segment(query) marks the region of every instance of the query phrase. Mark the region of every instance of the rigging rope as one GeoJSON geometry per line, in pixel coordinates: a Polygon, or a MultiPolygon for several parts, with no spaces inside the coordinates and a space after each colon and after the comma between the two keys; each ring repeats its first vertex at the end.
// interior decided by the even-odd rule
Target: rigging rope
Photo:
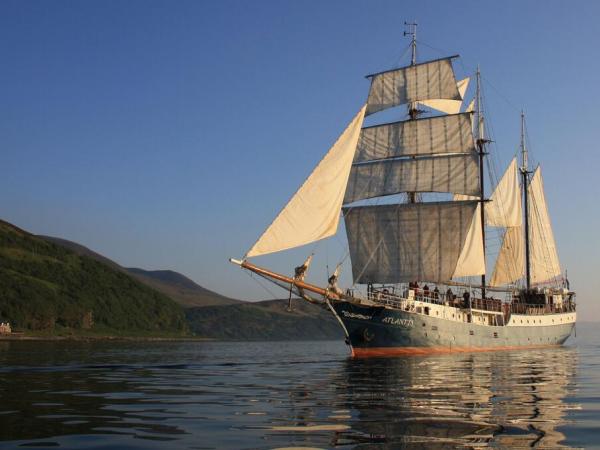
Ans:
{"type": "Polygon", "coordinates": [[[258,279],[254,277],[252,272],[246,270],[242,271],[245,273],[258,284],[269,293],[269,294],[273,296],[273,300],[278,300],[281,298],[277,298],[277,295],[272,291],[258,279]]]}

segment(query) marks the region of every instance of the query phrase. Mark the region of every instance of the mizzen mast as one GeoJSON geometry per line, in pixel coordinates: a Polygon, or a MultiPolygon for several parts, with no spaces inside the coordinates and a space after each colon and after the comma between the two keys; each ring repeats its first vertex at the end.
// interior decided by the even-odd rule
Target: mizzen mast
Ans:
{"type": "Polygon", "coordinates": [[[524,112],[521,110],[521,142],[522,164],[521,169],[523,189],[523,197],[525,225],[524,227],[525,235],[525,260],[526,282],[526,289],[529,290],[531,285],[530,259],[529,232],[529,216],[528,181],[528,155],[525,140],[525,119],[524,112]]]}

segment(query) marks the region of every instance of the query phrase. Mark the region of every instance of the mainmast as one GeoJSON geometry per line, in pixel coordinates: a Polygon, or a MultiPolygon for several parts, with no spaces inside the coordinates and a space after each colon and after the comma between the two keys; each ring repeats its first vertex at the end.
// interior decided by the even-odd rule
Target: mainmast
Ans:
{"type": "MultiPolygon", "coordinates": [[[[480,198],[481,226],[484,258],[485,261],[485,205],[484,172],[485,144],[489,142],[484,135],[484,118],[483,114],[480,75],[480,70],[478,65],[476,75],[477,116],[478,123],[477,130],[478,134],[477,141],[477,145],[479,157],[480,198]]],[[[482,296],[485,300],[486,292],[486,277],[485,273],[481,275],[482,296]]]]}
{"type": "MultiPolygon", "coordinates": [[[[411,48],[412,52],[411,57],[411,66],[417,65],[416,64],[417,45],[416,41],[417,27],[417,22],[404,22],[405,26],[409,27],[409,31],[404,31],[404,36],[410,35],[412,39],[411,44],[411,48]]],[[[417,107],[418,103],[417,102],[413,102],[408,104],[408,113],[411,120],[418,118],[419,111],[417,107]]],[[[408,195],[409,199],[409,203],[416,203],[416,192],[409,192],[408,195]]]]}
{"type": "Polygon", "coordinates": [[[528,195],[528,155],[525,143],[525,119],[524,112],[521,110],[521,143],[522,163],[521,172],[522,176],[524,212],[525,224],[525,240],[526,288],[529,291],[531,283],[530,262],[529,229],[529,214],[528,210],[529,206],[528,195]]]}

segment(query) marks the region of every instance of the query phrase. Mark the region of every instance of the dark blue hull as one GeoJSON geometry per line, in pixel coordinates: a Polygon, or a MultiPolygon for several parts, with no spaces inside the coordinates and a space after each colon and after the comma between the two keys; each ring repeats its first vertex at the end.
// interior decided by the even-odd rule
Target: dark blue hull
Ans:
{"type": "Polygon", "coordinates": [[[574,314],[552,314],[557,323],[551,322],[547,317],[543,319],[553,325],[547,325],[540,319],[529,324],[529,320],[522,326],[514,321],[502,326],[492,326],[454,320],[381,306],[366,306],[344,301],[331,301],[332,306],[343,325],[353,352],[356,356],[367,355],[401,354],[464,351],[477,351],[554,346],[562,344],[570,335],[574,325],[574,314]]]}

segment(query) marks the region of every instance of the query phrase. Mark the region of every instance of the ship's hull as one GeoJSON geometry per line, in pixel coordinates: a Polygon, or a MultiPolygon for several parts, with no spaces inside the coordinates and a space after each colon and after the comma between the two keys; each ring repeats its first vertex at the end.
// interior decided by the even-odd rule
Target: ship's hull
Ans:
{"type": "Polygon", "coordinates": [[[344,301],[335,301],[331,303],[336,315],[344,326],[353,356],[377,356],[444,352],[461,352],[499,350],[555,346],[563,344],[571,334],[575,324],[575,312],[540,316],[513,316],[507,325],[497,326],[454,320],[381,306],[366,306],[344,301]]]}

